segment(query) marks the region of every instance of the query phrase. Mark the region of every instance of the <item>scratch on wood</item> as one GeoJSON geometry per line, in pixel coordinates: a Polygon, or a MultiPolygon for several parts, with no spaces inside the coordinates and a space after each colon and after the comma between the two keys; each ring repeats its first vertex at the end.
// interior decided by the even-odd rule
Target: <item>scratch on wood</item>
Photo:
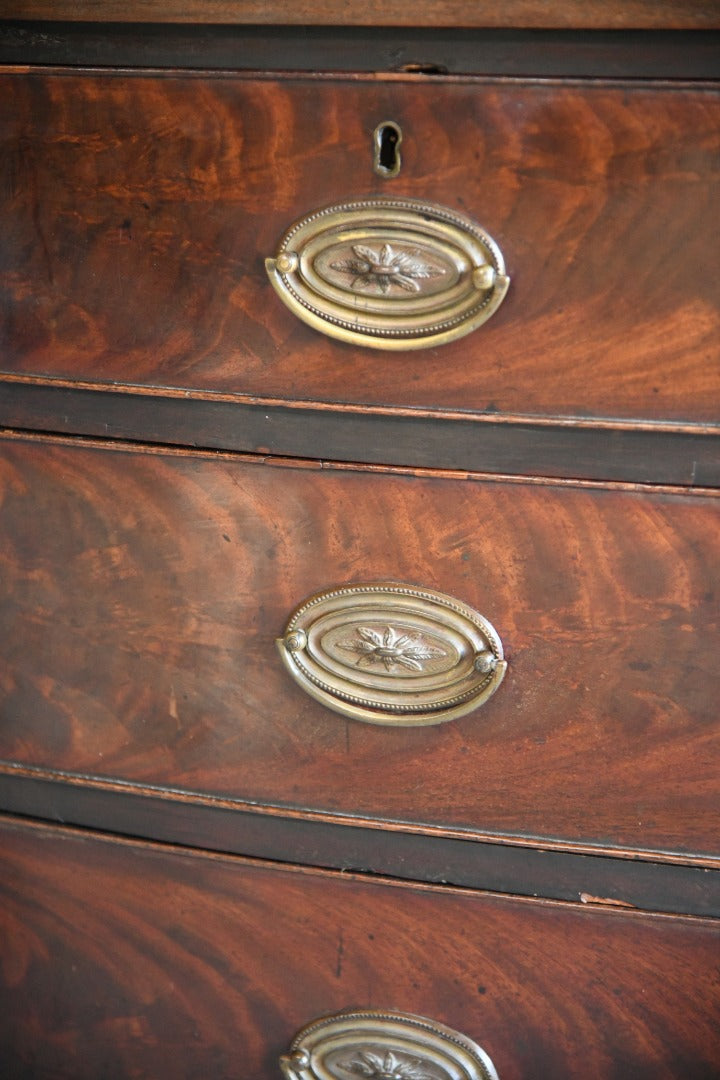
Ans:
{"type": "Polygon", "coordinates": [[[597,897],[587,893],[581,892],[580,897],[581,902],[587,904],[599,904],[617,906],[634,909],[635,905],[626,901],[614,898],[607,898],[597,897]]]}
{"type": "Polygon", "coordinates": [[[343,931],[341,927],[339,934],[337,948],[336,973],[336,978],[341,978],[342,973],[344,950],[344,942],[343,931]]]}

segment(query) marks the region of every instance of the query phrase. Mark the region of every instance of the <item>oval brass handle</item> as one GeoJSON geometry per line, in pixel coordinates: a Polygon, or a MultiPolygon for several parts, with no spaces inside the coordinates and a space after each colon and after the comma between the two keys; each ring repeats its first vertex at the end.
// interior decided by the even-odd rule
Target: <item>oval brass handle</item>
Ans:
{"type": "Polygon", "coordinates": [[[437,591],[391,582],[339,586],[309,598],[292,614],[282,638],[276,641],[284,664],[297,683],[321,703],[345,716],[378,724],[404,726],[436,724],[467,714],[488,699],[500,685],[506,670],[501,640],[488,620],[464,603],[437,591]]]}
{"type": "Polygon", "coordinates": [[[365,1077],[369,1080],[499,1080],[491,1060],[482,1048],[462,1034],[426,1018],[403,1013],[369,1010],[344,1012],[322,1018],[308,1025],[297,1034],[287,1055],[281,1057],[280,1064],[285,1080],[345,1080],[352,1075],[365,1077]]]}
{"type": "Polygon", "coordinates": [[[483,228],[466,216],[436,204],[413,199],[378,198],[353,201],[316,210],[292,225],[281,239],[276,257],[265,260],[271,283],[284,303],[303,321],[334,338],[375,348],[401,350],[431,347],[460,338],[482,324],[499,308],[509,285],[500,248],[483,228]]]}

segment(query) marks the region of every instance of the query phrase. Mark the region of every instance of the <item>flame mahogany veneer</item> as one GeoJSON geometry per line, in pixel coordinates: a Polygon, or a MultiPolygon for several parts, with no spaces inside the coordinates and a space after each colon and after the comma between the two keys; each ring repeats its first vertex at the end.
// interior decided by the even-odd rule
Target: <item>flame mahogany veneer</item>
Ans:
{"type": "Polygon", "coordinates": [[[442,475],[245,460],[239,457],[14,439],[2,443],[0,561],[6,596],[0,617],[7,661],[0,758],[32,766],[303,809],[566,842],[719,857],[713,775],[720,756],[716,560],[718,500],[714,492],[693,495],[442,475]],[[290,613],[307,596],[343,582],[374,580],[417,582],[457,597],[485,614],[499,631],[510,663],[506,682],[491,701],[465,718],[432,728],[388,729],[346,720],[314,701],[290,681],[274,650],[290,613]]]}
{"type": "Polygon", "coordinates": [[[720,103],[713,59],[720,22],[714,3],[478,3],[258,4],[247,0],[142,0],[66,3],[0,4],[0,128],[0,488],[0,1064],[10,1080],[274,1080],[296,1030],[328,1012],[368,1007],[425,1015],[480,1042],[505,1080],[710,1080],[720,1075],[718,535],[720,360],[718,204],[720,103]],[[442,348],[392,356],[332,341],[297,321],[272,292],[262,265],[292,222],[325,204],[376,195],[428,199],[474,217],[500,243],[513,284],[502,307],[480,331],[442,348]],[[381,728],[343,719],[308,697],[284,672],[273,643],[297,605],[318,590],[372,580],[403,581],[452,595],[483,613],[500,633],[510,667],[502,687],[481,710],[435,728],[381,728]],[[403,129],[401,173],[390,182],[373,174],[372,131],[385,120],[403,129]],[[449,77],[432,64],[435,27],[463,40],[449,77]],[[250,71],[257,41],[268,70],[250,71]]]}
{"type": "Polygon", "coordinates": [[[1,331],[2,369],[28,376],[326,402],[438,408],[545,417],[596,417],[717,424],[720,395],[720,325],[715,301],[719,262],[716,207],[720,142],[720,98],[713,84],[449,78],[302,75],[280,79],[236,72],[7,72],[0,81],[0,207],[5,225],[0,261],[0,303],[8,314],[1,331]],[[301,323],[269,290],[263,263],[293,221],[322,206],[369,195],[411,196],[450,206],[475,218],[500,244],[513,284],[499,312],[479,332],[443,347],[391,356],[329,340],[301,323]],[[389,118],[403,129],[401,173],[390,182],[373,174],[372,131],[389,118]]]}
{"type": "Polygon", "coordinates": [[[464,1031],[488,1050],[501,1078],[552,1076],[578,1080],[591,1076],[667,1080],[715,1077],[720,1056],[720,1030],[717,1024],[718,922],[553,903],[292,868],[10,822],[0,830],[0,939],[3,943],[2,983],[5,1006],[0,1017],[0,1047],[15,1076],[83,1080],[154,1076],[198,1080],[209,1077],[279,1080],[277,1055],[308,1020],[355,1005],[420,1013],[464,1031]]]}

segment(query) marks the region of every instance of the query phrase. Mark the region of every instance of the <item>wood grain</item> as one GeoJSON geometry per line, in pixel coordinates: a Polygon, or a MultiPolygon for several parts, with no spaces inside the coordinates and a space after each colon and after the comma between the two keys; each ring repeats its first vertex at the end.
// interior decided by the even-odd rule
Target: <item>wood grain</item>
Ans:
{"type": "Polygon", "coordinates": [[[270,803],[456,827],[487,834],[533,836],[609,846],[717,855],[718,670],[717,657],[718,498],[564,485],[498,482],[376,470],[267,466],[226,455],[194,455],[10,440],[4,444],[0,557],[5,594],[0,635],[4,641],[0,757],[21,763],[270,803]],[[385,579],[423,585],[456,596],[487,616],[503,638],[511,668],[494,700],[469,717],[437,728],[387,729],[343,720],[308,698],[282,670],[273,645],[295,607],[309,595],[346,582],[385,579]]]}
{"type": "Polygon", "coordinates": [[[0,343],[5,370],[87,380],[321,401],[456,408],[491,413],[713,421],[720,406],[718,180],[720,100],[716,89],[669,84],[566,85],[519,80],[295,77],[282,80],[195,74],[52,74],[14,72],[0,82],[0,179],[5,227],[0,263],[0,343]],[[394,358],[333,342],[302,324],[272,294],[262,265],[290,223],[311,210],[346,198],[383,193],[424,198],[469,212],[500,242],[514,282],[502,308],[482,330],[452,345],[394,358]],[[388,116],[403,127],[404,167],[396,181],[380,181],[372,172],[371,133],[388,116]]]}
{"type": "Polygon", "coordinates": [[[596,29],[618,28],[707,29],[720,26],[717,7],[713,0],[505,0],[501,5],[493,0],[417,0],[412,6],[397,0],[345,0],[341,7],[333,0],[148,0],[72,0],[0,0],[0,17],[18,19],[156,22],[227,23],[314,25],[459,26],[591,28],[596,29]]]}
{"type": "Polygon", "coordinates": [[[278,1060],[298,1028],[319,1016],[350,1007],[392,1008],[427,1016],[465,1032],[488,1050],[502,1078],[533,1080],[540,1076],[601,1080],[712,1080],[720,1068],[718,921],[646,915],[514,899],[431,887],[421,888],[258,864],[7,823],[0,841],[0,977],[5,1005],[0,1016],[0,1050],[14,1080],[116,1080],[153,1076],[176,1080],[277,1080],[278,1060]]]}

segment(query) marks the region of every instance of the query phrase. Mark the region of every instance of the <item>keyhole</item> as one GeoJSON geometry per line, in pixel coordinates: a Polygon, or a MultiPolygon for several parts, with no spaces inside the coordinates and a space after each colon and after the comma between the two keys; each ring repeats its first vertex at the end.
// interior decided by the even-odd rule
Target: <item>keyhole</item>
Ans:
{"type": "Polygon", "coordinates": [[[379,175],[385,178],[390,178],[398,175],[401,167],[400,145],[402,140],[402,133],[400,127],[394,122],[389,121],[381,123],[374,131],[374,171],[379,175]]]}

